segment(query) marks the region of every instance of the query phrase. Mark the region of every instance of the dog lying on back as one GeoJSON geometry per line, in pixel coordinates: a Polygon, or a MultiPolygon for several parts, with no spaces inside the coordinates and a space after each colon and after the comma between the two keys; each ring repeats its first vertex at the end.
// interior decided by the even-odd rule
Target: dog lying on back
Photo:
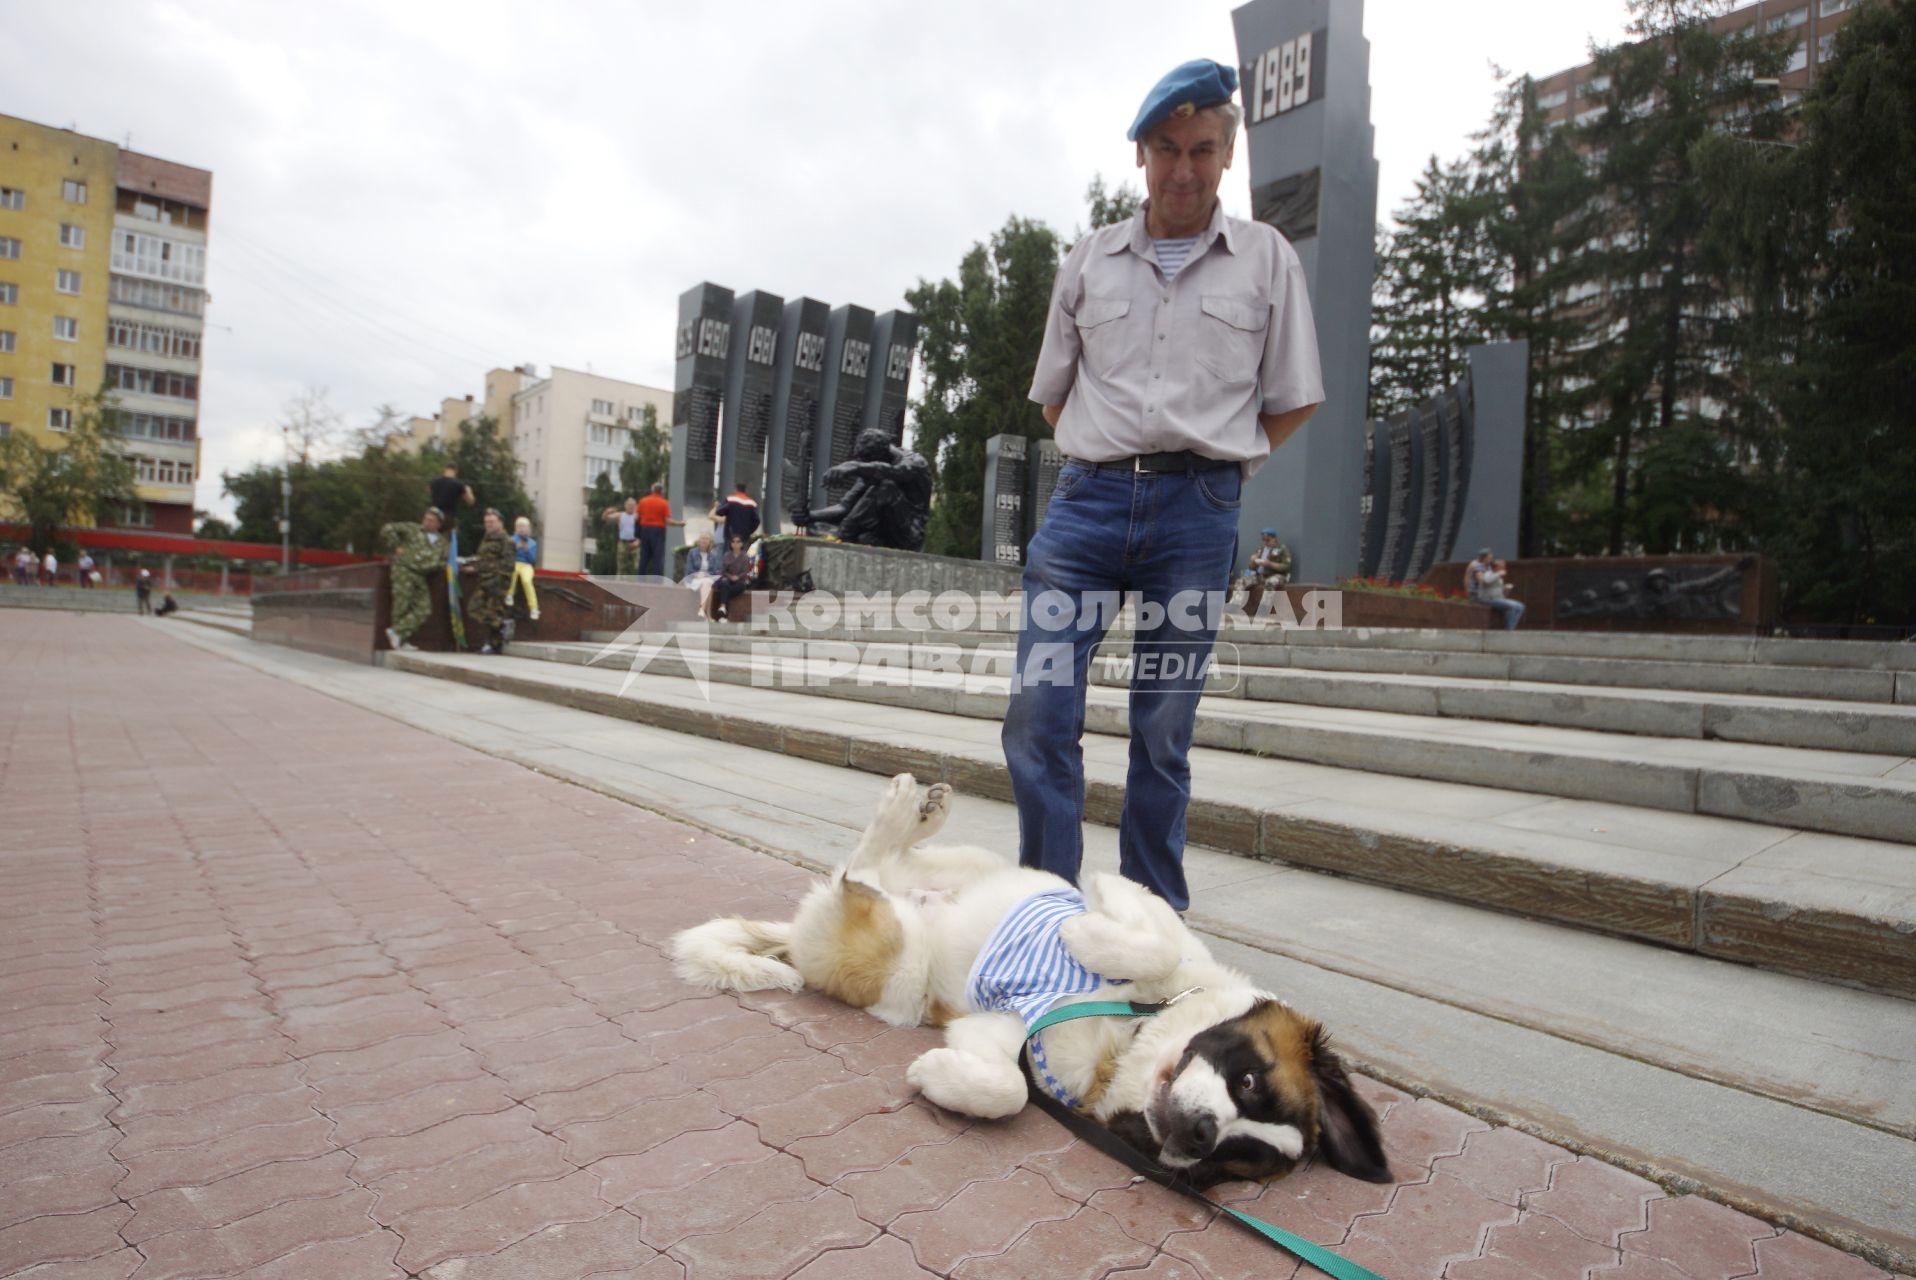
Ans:
{"type": "Polygon", "coordinates": [[[1200,1186],[1228,1179],[1272,1180],[1316,1154],[1340,1172],[1369,1181],[1391,1180],[1372,1109],[1356,1094],[1322,1027],[1214,959],[1169,906],[1129,880],[1098,874],[1080,892],[1056,875],[1013,866],[992,851],[967,847],[920,847],[946,822],[952,798],[949,786],[935,784],[922,797],[911,774],[894,777],[847,865],[810,891],[788,924],[721,918],[677,934],[673,946],[677,972],[694,986],[741,991],[809,986],[898,1026],[943,1026],[946,1043],[914,1060],[906,1076],[931,1102],[982,1119],[1014,1115],[1028,1100],[1019,1055],[1027,1053],[1036,1084],[1200,1186]],[[1058,1024],[1028,1039],[1028,1025],[1054,1005],[1083,1000],[1167,1001],[1176,1002],[1149,1018],[1093,1017],[1058,1024]]]}

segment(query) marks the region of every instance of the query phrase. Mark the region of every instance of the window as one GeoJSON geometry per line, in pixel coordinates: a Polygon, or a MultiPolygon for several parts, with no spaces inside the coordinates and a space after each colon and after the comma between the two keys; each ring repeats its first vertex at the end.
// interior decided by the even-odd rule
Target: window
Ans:
{"type": "Polygon", "coordinates": [[[63,197],[68,203],[82,204],[86,203],[87,195],[87,187],[84,182],[68,179],[63,182],[63,197]]]}
{"type": "Polygon", "coordinates": [[[0,376],[0,400],[9,400],[13,398],[13,381],[11,377],[0,376]]]}
{"type": "Polygon", "coordinates": [[[131,438],[161,441],[190,442],[195,439],[195,423],[191,420],[139,412],[123,412],[115,416],[119,434],[131,438]]]}
{"type": "Polygon", "coordinates": [[[57,340],[68,341],[78,341],[78,323],[76,318],[65,316],[54,316],[53,321],[53,335],[57,340]]]}
{"type": "Polygon", "coordinates": [[[1840,13],[1854,7],[1855,0],[1821,0],[1819,15],[1826,17],[1840,13]]]}
{"type": "Polygon", "coordinates": [[[19,259],[21,255],[22,242],[18,238],[0,237],[0,259],[15,260],[19,259]]]}
{"type": "Polygon", "coordinates": [[[195,285],[203,284],[204,277],[204,246],[182,242],[140,232],[116,232],[111,263],[112,269],[146,277],[195,285]]]}
{"type": "Polygon", "coordinates": [[[4,440],[11,434],[12,426],[11,422],[0,421],[0,440],[4,440]]]}
{"type": "Polygon", "coordinates": [[[1598,95],[1608,90],[1611,84],[1611,77],[1607,75],[1600,75],[1582,83],[1578,87],[1578,94],[1585,97],[1598,95]]]}
{"type": "Polygon", "coordinates": [[[1598,106],[1587,109],[1576,116],[1574,121],[1577,126],[1584,126],[1601,118],[1606,113],[1607,108],[1603,106],[1598,106]]]}
{"type": "Polygon", "coordinates": [[[59,242],[62,246],[77,249],[85,248],[85,229],[79,226],[62,223],[60,227],[59,242]]]}
{"type": "Polygon", "coordinates": [[[78,294],[81,290],[81,277],[80,272],[61,269],[56,271],[56,290],[61,293],[72,294],[78,294]]]}
{"type": "Polygon", "coordinates": [[[610,475],[616,464],[609,460],[596,458],[587,458],[585,479],[588,486],[592,486],[601,475],[610,475]]]}
{"type": "Polygon", "coordinates": [[[75,385],[75,365],[55,362],[51,364],[51,381],[56,385],[71,387],[75,385]]]}
{"type": "Polygon", "coordinates": [[[135,502],[119,508],[119,518],[113,523],[125,527],[152,527],[154,522],[151,512],[141,503],[135,502]]]}
{"type": "Polygon", "coordinates": [[[594,398],[592,402],[591,412],[598,415],[613,416],[615,412],[613,402],[594,398]]]}
{"type": "Polygon", "coordinates": [[[1817,60],[1819,64],[1826,62],[1834,55],[1835,32],[1828,32],[1818,36],[1817,55],[1817,60]]]}
{"type": "Polygon", "coordinates": [[[48,430],[60,432],[66,432],[70,430],[72,425],[72,411],[68,408],[48,408],[48,430]]]}
{"type": "Polygon", "coordinates": [[[13,210],[20,210],[24,208],[24,192],[19,189],[8,187],[0,187],[0,209],[13,210]]]}
{"type": "Polygon", "coordinates": [[[1766,28],[1769,32],[1781,31],[1802,25],[1808,21],[1808,6],[1802,6],[1771,18],[1767,21],[1766,28]]]}
{"type": "Polygon", "coordinates": [[[205,294],[199,290],[118,275],[113,275],[110,280],[109,298],[112,302],[187,315],[203,314],[205,294]]]}
{"type": "Polygon", "coordinates": [[[1788,62],[1785,67],[1785,72],[1792,72],[1802,70],[1808,65],[1808,45],[1806,40],[1798,43],[1791,52],[1788,62]]]}
{"type": "Polygon", "coordinates": [[[142,394],[190,400],[197,400],[198,377],[190,375],[110,364],[106,368],[106,382],[114,389],[142,394]]]}
{"type": "Polygon", "coordinates": [[[107,341],[109,346],[161,356],[194,360],[200,359],[200,335],[171,327],[118,319],[109,319],[107,330],[107,341]]]}
{"type": "Polygon", "coordinates": [[[16,334],[10,330],[0,330],[0,353],[10,353],[14,351],[16,346],[16,334]]]}
{"type": "Polygon", "coordinates": [[[1568,90],[1560,90],[1538,97],[1536,104],[1537,108],[1541,110],[1553,109],[1564,104],[1568,99],[1568,90]]]}
{"type": "Polygon", "coordinates": [[[186,461],[177,462],[167,459],[135,458],[136,477],[143,482],[162,485],[189,484],[193,482],[193,463],[186,461]]]}

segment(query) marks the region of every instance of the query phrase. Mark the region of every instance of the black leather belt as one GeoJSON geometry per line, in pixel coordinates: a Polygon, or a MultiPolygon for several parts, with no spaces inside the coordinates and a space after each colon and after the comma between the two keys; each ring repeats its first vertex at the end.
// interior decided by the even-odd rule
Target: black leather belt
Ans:
{"type": "Polygon", "coordinates": [[[1069,460],[1097,470],[1162,473],[1184,473],[1201,472],[1224,467],[1236,467],[1238,463],[1211,458],[1189,450],[1180,450],[1138,455],[1108,461],[1094,462],[1077,459],[1069,460]]]}

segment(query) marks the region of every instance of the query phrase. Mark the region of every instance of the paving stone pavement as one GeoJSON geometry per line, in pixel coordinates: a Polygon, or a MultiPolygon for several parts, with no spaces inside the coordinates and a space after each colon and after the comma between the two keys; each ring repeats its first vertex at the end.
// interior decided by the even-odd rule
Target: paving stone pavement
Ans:
{"type": "MultiPolygon", "coordinates": [[[[713,1277],[1280,1277],[1311,1274],[1204,1208],[1142,1184],[1034,1111],[1006,1123],[966,1122],[914,1097],[902,1069],[935,1035],[891,1028],[808,993],[708,997],[675,982],[663,950],[673,931],[718,913],[784,916],[810,881],[804,871],[660,816],[545,777],[188,647],[128,618],[0,613],[0,1276],[61,1280],[247,1277],[468,1280],[713,1277]]],[[[1367,1080],[1400,1183],[1373,1187],[1313,1167],[1271,1186],[1227,1185],[1216,1194],[1399,1280],[1615,1276],[1619,1280],[1856,1279],[1886,1274],[1815,1241],[1367,1080]]]]}

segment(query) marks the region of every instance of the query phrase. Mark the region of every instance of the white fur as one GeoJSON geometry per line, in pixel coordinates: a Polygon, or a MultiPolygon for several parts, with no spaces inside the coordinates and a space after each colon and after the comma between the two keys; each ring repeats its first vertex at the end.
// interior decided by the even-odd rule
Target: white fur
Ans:
{"type": "MultiPolygon", "coordinates": [[[[1035,893],[1067,886],[1056,875],[1014,866],[998,854],[976,847],[922,847],[920,842],[939,831],[950,811],[950,789],[940,783],[921,798],[911,775],[892,778],[858,844],[840,871],[806,895],[790,925],[718,920],[678,935],[673,948],[679,974],[697,985],[745,990],[790,985],[810,964],[829,959],[838,931],[847,879],[883,892],[902,929],[903,946],[881,995],[868,1011],[897,1026],[927,1021],[935,1002],[951,1010],[967,1009],[966,985],[972,963],[1009,908],[1035,893]]],[[[1127,982],[1076,998],[1160,1001],[1196,986],[1200,991],[1140,1025],[1123,1019],[1095,1018],[1062,1023],[1045,1032],[1046,1058],[1060,1081],[1081,1098],[1088,1095],[1106,1058],[1117,1057],[1117,1071],[1092,1113],[1103,1121],[1123,1110],[1143,1111],[1149,1123],[1156,1086],[1198,1031],[1248,1010],[1257,996],[1243,976],[1217,963],[1171,908],[1141,887],[1114,875],[1097,875],[1083,890],[1091,913],[1068,921],[1062,939],[1079,962],[1110,980],[1127,982]]],[[[1027,1098],[1018,1060],[1026,1042],[1022,1021],[1011,1013],[968,1013],[948,1023],[945,1046],[922,1054],[907,1071],[908,1080],[941,1107],[993,1119],[1017,1113],[1027,1098]]]]}

